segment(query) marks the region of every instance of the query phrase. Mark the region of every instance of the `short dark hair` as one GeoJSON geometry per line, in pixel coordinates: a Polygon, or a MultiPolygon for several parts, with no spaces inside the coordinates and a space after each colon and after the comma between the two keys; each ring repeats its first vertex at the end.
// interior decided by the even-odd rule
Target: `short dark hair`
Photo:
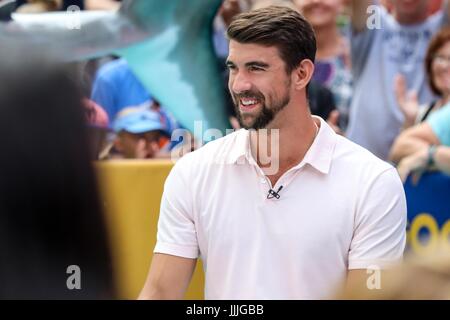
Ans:
{"type": "Polygon", "coordinates": [[[234,40],[240,43],[253,43],[268,46],[274,46],[278,48],[281,57],[286,64],[286,71],[289,73],[297,67],[298,67],[302,60],[308,59],[314,62],[317,48],[315,35],[312,27],[308,21],[298,12],[287,7],[279,6],[271,6],[240,14],[236,16],[230,25],[227,31],[227,35],[230,40],[234,40]]]}

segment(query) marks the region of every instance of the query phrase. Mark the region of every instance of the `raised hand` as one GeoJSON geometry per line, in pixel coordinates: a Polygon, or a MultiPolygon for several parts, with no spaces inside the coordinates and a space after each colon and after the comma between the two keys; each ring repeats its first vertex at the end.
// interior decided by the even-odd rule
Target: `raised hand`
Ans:
{"type": "Polygon", "coordinates": [[[407,92],[406,84],[406,80],[403,75],[398,74],[396,77],[394,83],[394,89],[398,104],[405,118],[404,123],[404,129],[412,126],[415,124],[417,116],[419,112],[419,105],[417,93],[418,92],[412,91],[407,92]]]}

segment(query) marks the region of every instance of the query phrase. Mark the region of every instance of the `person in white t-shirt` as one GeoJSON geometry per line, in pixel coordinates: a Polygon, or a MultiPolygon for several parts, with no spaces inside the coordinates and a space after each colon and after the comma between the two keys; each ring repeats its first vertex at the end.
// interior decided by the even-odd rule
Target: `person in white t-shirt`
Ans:
{"type": "Polygon", "coordinates": [[[402,259],[405,242],[406,204],[402,184],[394,168],[345,138],[336,134],[322,118],[312,116],[309,110],[306,90],[314,71],[316,44],[313,28],[299,13],[289,8],[273,6],[239,14],[227,29],[230,47],[227,65],[230,70],[229,87],[242,129],[210,143],[178,161],[166,181],[162,198],[156,245],[148,277],[139,299],[180,299],[184,297],[198,258],[202,258],[205,275],[205,299],[318,299],[330,297],[337,288],[366,273],[368,269],[382,269],[402,259]]]}

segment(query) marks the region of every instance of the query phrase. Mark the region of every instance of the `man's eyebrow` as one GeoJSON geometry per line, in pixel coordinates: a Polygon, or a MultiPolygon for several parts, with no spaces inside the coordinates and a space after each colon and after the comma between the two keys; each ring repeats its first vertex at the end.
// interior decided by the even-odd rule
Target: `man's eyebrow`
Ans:
{"type": "Polygon", "coordinates": [[[245,64],[246,67],[253,67],[268,68],[269,66],[270,65],[266,63],[261,61],[250,61],[245,64]]]}
{"type": "MultiPolygon", "coordinates": [[[[264,62],[258,61],[251,61],[244,64],[246,65],[244,66],[249,67],[253,67],[268,68],[269,66],[270,65],[264,62]]],[[[235,66],[235,63],[230,60],[227,60],[226,62],[226,66],[230,67],[235,66]]]]}

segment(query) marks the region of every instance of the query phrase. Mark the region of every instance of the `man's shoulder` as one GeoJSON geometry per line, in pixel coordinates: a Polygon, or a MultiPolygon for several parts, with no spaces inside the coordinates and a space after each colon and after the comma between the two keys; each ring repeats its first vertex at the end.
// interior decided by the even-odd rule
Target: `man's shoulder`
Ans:
{"type": "Polygon", "coordinates": [[[352,170],[352,172],[364,175],[370,174],[375,176],[394,168],[391,164],[379,158],[368,150],[346,138],[339,136],[338,137],[334,158],[336,162],[352,170]]]}
{"type": "Polygon", "coordinates": [[[341,137],[338,142],[335,151],[335,170],[340,172],[338,176],[345,179],[345,183],[348,189],[353,191],[357,198],[364,197],[368,197],[365,199],[371,199],[384,198],[389,199],[399,197],[404,197],[404,191],[402,182],[396,169],[389,163],[379,158],[366,149],[356,144],[351,141],[341,137]]]}

